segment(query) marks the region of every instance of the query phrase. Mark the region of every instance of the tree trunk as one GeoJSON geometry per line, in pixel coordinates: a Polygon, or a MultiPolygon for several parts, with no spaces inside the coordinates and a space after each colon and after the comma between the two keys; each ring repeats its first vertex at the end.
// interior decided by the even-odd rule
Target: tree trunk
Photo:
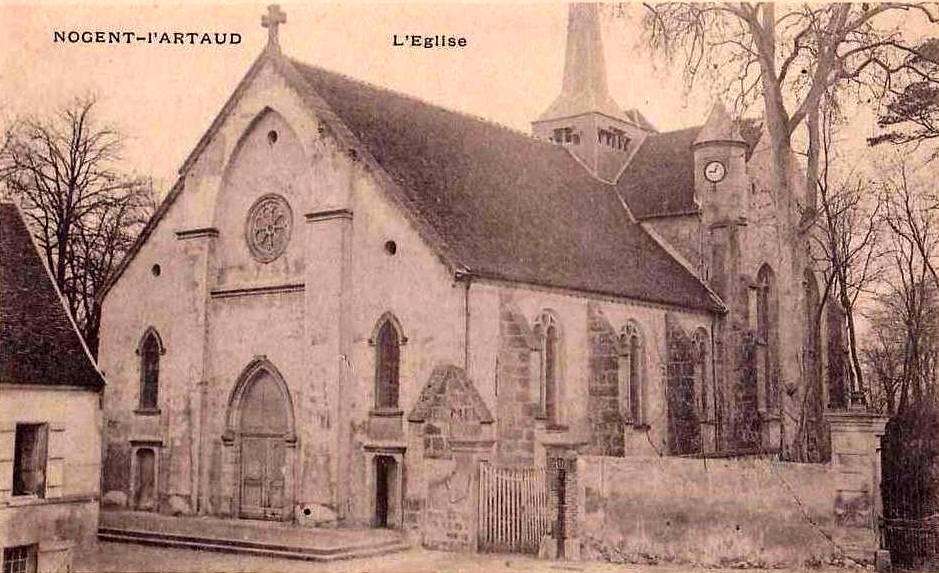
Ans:
{"type": "Polygon", "coordinates": [[[842,306],[844,310],[848,329],[849,345],[849,349],[852,365],[854,383],[850,389],[849,403],[853,405],[864,405],[864,390],[863,373],[858,354],[855,323],[853,315],[853,309],[848,298],[846,293],[842,290],[842,306]],[[860,399],[860,403],[855,402],[860,399]]]}
{"type": "Polygon", "coordinates": [[[803,220],[809,220],[816,215],[817,208],[817,187],[819,175],[820,151],[820,144],[821,136],[820,132],[819,109],[818,105],[810,107],[806,116],[806,125],[808,133],[808,145],[806,171],[806,182],[803,220]]]}

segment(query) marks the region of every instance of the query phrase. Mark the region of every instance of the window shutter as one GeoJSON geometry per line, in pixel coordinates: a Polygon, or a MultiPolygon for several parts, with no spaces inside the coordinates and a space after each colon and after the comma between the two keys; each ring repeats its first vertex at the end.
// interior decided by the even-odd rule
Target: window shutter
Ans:
{"type": "Polygon", "coordinates": [[[66,442],[66,434],[64,424],[54,422],[50,424],[47,448],[46,477],[46,498],[62,497],[64,489],[66,442]]]}
{"type": "Polygon", "coordinates": [[[12,485],[15,447],[15,425],[9,424],[10,425],[0,426],[0,499],[8,498],[12,493],[12,485]]]}

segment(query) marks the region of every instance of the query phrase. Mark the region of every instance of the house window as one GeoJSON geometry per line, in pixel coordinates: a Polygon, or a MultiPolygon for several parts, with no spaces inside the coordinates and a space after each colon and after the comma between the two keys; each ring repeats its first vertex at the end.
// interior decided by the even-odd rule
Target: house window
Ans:
{"type": "Polygon", "coordinates": [[[138,351],[140,356],[140,366],[141,378],[139,406],[141,410],[156,410],[158,406],[160,359],[163,349],[159,336],[155,330],[150,329],[144,336],[138,351]]]}
{"type": "Polygon", "coordinates": [[[638,329],[635,324],[629,323],[623,330],[619,340],[618,375],[618,382],[620,402],[620,412],[625,422],[637,425],[644,423],[643,416],[643,407],[644,393],[642,369],[642,343],[638,329]]]}
{"type": "Polygon", "coordinates": [[[44,424],[17,424],[15,436],[14,470],[13,481],[13,496],[19,496],[32,495],[44,498],[46,481],[46,467],[48,426],[44,424]]]}
{"type": "Polygon", "coordinates": [[[37,570],[37,545],[33,544],[29,545],[25,545],[9,547],[3,549],[3,573],[35,573],[37,570]]]}
{"type": "Polygon", "coordinates": [[[546,420],[549,425],[556,425],[559,421],[559,396],[560,392],[559,383],[560,374],[559,370],[560,354],[560,332],[558,323],[553,314],[544,311],[536,323],[535,332],[540,353],[539,400],[540,418],[546,420]]]}
{"type": "Polygon", "coordinates": [[[398,410],[399,391],[400,347],[402,343],[402,338],[393,318],[384,318],[373,341],[376,347],[376,372],[375,376],[376,392],[376,408],[382,410],[398,410]]]}

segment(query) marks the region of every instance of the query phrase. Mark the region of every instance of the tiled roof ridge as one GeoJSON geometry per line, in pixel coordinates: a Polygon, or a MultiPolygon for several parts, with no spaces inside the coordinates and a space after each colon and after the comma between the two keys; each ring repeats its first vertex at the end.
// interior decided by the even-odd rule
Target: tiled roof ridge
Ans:
{"type": "Polygon", "coordinates": [[[284,56],[291,64],[336,76],[353,83],[359,84],[370,89],[389,94],[449,113],[501,129],[510,133],[541,144],[554,145],[547,141],[536,137],[529,133],[522,130],[470,112],[454,109],[429,101],[418,96],[383,86],[334,70],[317,65],[310,64],[297,59],[284,56]]]}

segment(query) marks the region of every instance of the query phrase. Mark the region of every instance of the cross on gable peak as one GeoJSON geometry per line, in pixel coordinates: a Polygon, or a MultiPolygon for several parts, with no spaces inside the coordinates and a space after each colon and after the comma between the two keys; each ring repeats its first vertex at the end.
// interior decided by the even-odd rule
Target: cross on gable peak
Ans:
{"type": "Polygon", "coordinates": [[[279,25],[286,23],[286,13],[281,10],[279,4],[270,4],[267,9],[267,14],[263,15],[261,21],[262,27],[267,28],[269,36],[269,45],[274,46],[279,46],[278,37],[279,25]]]}

